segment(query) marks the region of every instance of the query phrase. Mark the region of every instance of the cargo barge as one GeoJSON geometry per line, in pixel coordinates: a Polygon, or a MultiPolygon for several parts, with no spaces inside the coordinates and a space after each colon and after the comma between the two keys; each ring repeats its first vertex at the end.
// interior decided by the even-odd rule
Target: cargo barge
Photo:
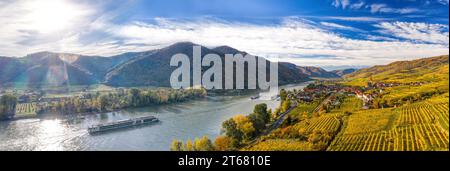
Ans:
{"type": "Polygon", "coordinates": [[[108,123],[95,125],[88,127],[88,130],[89,134],[95,134],[104,132],[118,129],[131,127],[144,125],[147,124],[154,123],[159,121],[156,117],[152,116],[148,116],[144,117],[136,118],[124,120],[108,123]]]}

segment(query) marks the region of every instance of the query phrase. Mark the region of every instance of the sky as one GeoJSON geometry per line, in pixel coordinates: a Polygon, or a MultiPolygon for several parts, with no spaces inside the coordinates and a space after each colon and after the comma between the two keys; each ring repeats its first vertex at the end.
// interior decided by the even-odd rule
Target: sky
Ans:
{"type": "Polygon", "coordinates": [[[209,47],[225,45],[260,56],[305,66],[321,66],[327,68],[352,67],[378,65],[400,60],[408,60],[439,55],[449,54],[449,0],[444,0],[0,0],[0,56],[21,57],[35,52],[46,51],[72,53],[88,55],[111,56],[126,52],[144,51],[161,48],[180,41],[189,41],[209,47]]]}

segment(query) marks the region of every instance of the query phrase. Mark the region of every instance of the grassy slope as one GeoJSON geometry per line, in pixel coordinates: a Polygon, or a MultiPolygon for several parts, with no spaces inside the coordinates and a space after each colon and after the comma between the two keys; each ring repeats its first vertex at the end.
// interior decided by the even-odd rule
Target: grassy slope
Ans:
{"type": "Polygon", "coordinates": [[[426,82],[430,81],[434,82],[438,82],[446,79],[448,82],[449,56],[447,55],[441,56],[421,59],[410,61],[405,61],[395,62],[388,65],[378,66],[373,67],[359,70],[353,73],[349,74],[345,76],[346,83],[349,85],[361,86],[365,86],[368,81],[395,82],[403,83],[414,82],[426,82]]]}

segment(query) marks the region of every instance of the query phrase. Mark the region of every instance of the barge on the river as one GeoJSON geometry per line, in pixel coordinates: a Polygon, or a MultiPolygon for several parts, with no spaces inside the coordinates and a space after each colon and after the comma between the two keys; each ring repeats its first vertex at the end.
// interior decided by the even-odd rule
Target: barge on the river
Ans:
{"type": "Polygon", "coordinates": [[[144,117],[136,118],[124,120],[108,123],[95,125],[88,128],[88,132],[91,134],[101,133],[104,132],[118,129],[131,127],[144,125],[147,124],[154,123],[159,121],[158,118],[157,118],[153,116],[148,116],[144,117]]]}

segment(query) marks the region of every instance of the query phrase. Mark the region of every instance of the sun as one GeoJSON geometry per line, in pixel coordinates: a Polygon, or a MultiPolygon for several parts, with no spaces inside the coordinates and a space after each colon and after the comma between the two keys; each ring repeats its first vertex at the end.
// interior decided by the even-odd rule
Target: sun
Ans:
{"type": "Polygon", "coordinates": [[[37,0],[33,1],[29,1],[26,5],[27,12],[26,19],[28,21],[30,29],[36,30],[42,33],[51,33],[57,31],[63,30],[65,28],[69,27],[83,16],[83,9],[80,9],[77,5],[70,2],[66,0],[37,0]]]}

